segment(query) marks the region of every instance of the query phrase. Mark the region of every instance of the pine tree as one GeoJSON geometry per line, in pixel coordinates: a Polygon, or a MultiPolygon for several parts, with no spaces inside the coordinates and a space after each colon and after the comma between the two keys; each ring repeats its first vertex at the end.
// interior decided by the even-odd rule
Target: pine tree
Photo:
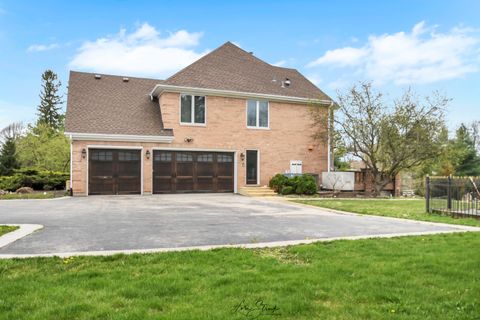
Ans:
{"type": "Polygon", "coordinates": [[[58,94],[61,84],[56,73],[51,70],[46,70],[42,75],[42,91],[40,95],[40,104],[37,109],[38,115],[37,125],[41,123],[45,124],[55,130],[59,130],[63,127],[64,117],[63,113],[61,111],[63,101],[62,100],[62,96],[58,94]]]}
{"type": "Polygon", "coordinates": [[[15,143],[15,139],[11,137],[5,139],[0,152],[0,176],[4,176],[13,174],[13,170],[19,168],[20,166],[17,160],[16,147],[15,143]]]}
{"type": "Polygon", "coordinates": [[[455,175],[475,176],[480,175],[480,155],[478,155],[475,147],[475,143],[465,125],[462,124],[457,131],[456,134],[454,145],[459,155],[459,160],[455,169],[455,175]]]}

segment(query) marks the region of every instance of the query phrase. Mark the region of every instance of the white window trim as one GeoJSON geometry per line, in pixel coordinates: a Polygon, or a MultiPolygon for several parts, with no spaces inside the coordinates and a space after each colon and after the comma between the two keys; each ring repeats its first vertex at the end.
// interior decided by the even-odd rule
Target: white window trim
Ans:
{"type": "Polygon", "coordinates": [[[246,124],[248,129],[266,130],[270,130],[270,106],[269,101],[264,100],[260,100],[248,99],[246,101],[246,124]],[[248,101],[250,100],[251,101],[255,101],[256,103],[256,126],[249,126],[248,123],[248,101]],[[259,109],[260,101],[266,101],[267,103],[267,125],[268,126],[264,127],[259,126],[260,121],[259,118],[259,109]]]}
{"type": "Polygon", "coordinates": [[[179,97],[179,124],[185,126],[197,126],[202,127],[206,126],[207,122],[207,96],[205,95],[201,95],[189,93],[181,93],[179,97]],[[182,122],[181,115],[181,103],[182,101],[181,96],[184,95],[189,95],[192,97],[191,102],[191,116],[192,122],[182,122]],[[194,122],[195,110],[195,101],[194,97],[197,96],[203,96],[205,100],[205,106],[204,111],[205,109],[204,116],[204,123],[196,123],[194,122]]]}

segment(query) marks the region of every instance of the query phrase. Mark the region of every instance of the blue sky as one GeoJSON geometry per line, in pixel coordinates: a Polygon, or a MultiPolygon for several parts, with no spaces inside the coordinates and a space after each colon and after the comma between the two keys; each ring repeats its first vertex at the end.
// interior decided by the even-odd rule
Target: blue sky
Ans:
{"type": "Polygon", "coordinates": [[[15,120],[27,122],[35,120],[35,109],[39,101],[40,75],[48,67],[57,72],[64,85],[65,94],[69,70],[75,70],[159,78],[164,78],[227,41],[231,41],[270,63],[298,69],[334,99],[338,90],[342,90],[360,80],[372,80],[378,89],[393,97],[411,85],[421,96],[437,90],[453,99],[448,112],[448,123],[452,129],[460,123],[480,119],[480,1],[301,1],[84,1],[0,1],[0,128],[15,120]]]}

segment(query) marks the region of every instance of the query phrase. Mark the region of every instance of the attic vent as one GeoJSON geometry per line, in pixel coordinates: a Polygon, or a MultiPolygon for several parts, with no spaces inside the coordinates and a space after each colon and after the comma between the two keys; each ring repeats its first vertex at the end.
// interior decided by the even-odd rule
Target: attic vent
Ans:
{"type": "Polygon", "coordinates": [[[127,77],[123,77],[122,81],[123,79],[123,82],[128,82],[129,80],[129,78],[127,77]]]}
{"type": "Polygon", "coordinates": [[[101,75],[99,74],[95,74],[94,78],[95,76],[95,79],[101,79],[101,75]]]}
{"type": "Polygon", "coordinates": [[[286,80],[282,81],[282,85],[281,86],[282,88],[289,87],[291,83],[290,79],[289,78],[285,78],[285,79],[286,80]]]}

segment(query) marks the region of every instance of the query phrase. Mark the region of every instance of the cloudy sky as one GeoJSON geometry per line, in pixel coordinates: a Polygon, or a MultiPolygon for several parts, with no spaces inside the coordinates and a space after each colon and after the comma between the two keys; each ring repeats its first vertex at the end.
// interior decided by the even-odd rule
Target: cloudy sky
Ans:
{"type": "Polygon", "coordinates": [[[314,1],[158,1],[0,1],[0,128],[14,121],[34,121],[40,86],[40,75],[48,67],[57,72],[64,85],[65,95],[69,70],[74,70],[164,79],[225,42],[231,41],[269,63],[298,69],[334,99],[338,90],[344,90],[356,82],[364,80],[372,81],[377,88],[392,98],[410,86],[422,96],[436,90],[453,99],[448,112],[448,121],[451,128],[480,117],[480,1],[398,1],[394,4],[389,1],[314,1]]]}

